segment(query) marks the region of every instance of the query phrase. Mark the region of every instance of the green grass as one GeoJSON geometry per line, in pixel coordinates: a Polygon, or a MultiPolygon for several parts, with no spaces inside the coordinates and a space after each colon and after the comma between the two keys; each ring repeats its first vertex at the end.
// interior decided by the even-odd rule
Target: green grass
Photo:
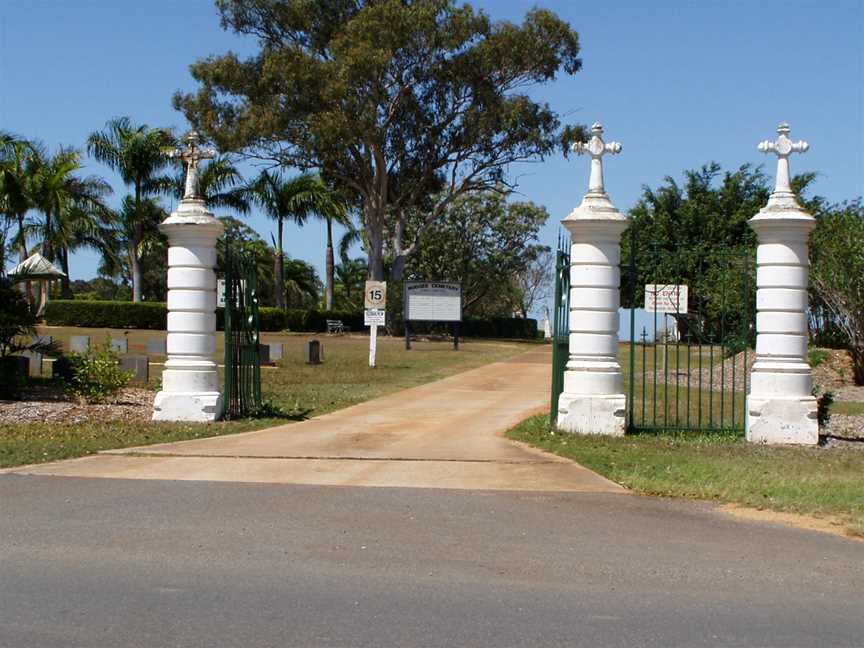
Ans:
{"type": "MultiPolygon", "coordinates": [[[[297,418],[316,416],[403,389],[431,381],[486,364],[506,359],[533,348],[530,344],[513,342],[463,341],[458,352],[445,342],[413,342],[413,350],[405,352],[402,339],[378,338],[377,369],[368,368],[368,338],[318,336],[325,346],[325,362],[319,365],[306,365],[303,361],[302,344],[310,335],[281,335],[279,339],[284,343],[284,359],[277,368],[262,368],[263,397],[297,418]]],[[[175,441],[242,432],[284,423],[285,419],[256,419],[208,424],[187,424],[113,421],[71,424],[37,423],[0,424],[0,467],[52,461],[81,456],[108,449],[175,441]]],[[[154,387],[160,381],[162,366],[151,366],[151,383],[154,387]]]]}
{"type": "Polygon", "coordinates": [[[830,357],[830,353],[828,350],[817,348],[811,348],[808,352],[808,360],[811,367],[815,368],[821,364],[830,357]]]}
{"type": "Polygon", "coordinates": [[[529,418],[509,432],[508,436],[573,460],[638,493],[653,495],[702,499],[833,519],[843,523],[850,533],[864,535],[864,452],[854,449],[830,449],[758,446],[746,443],[740,435],[729,433],[644,434],[620,438],[552,433],[546,415],[529,418]]]}
{"type": "Polygon", "coordinates": [[[864,402],[840,401],[833,401],[829,410],[831,414],[837,414],[855,416],[864,416],[864,402]]]}

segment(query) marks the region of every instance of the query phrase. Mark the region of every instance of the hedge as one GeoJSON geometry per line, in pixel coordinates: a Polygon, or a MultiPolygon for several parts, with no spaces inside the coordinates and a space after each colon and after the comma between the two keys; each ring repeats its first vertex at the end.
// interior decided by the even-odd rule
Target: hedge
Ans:
{"type": "MultiPolygon", "coordinates": [[[[52,326],[70,326],[96,328],[118,328],[160,330],[166,329],[167,309],[165,303],[79,300],[55,300],[48,303],[44,315],[46,324],[52,326]]],[[[259,311],[259,322],[261,331],[326,332],[326,320],[340,320],[353,332],[365,331],[363,312],[324,311],[262,307],[259,311]]],[[[465,317],[460,328],[462,337],[533,339],[537,337],[537,323],[535,319],[508,318],[485,318],[465,317]]],[[[216,310],[218,330],[223,330],[224,308],[216,310]]],[[[394,322],[396,335],[404,332],[401,322],[394,322]]],[[[411,327],[419,333],[425,330],[425,326],[411,327]]]]}

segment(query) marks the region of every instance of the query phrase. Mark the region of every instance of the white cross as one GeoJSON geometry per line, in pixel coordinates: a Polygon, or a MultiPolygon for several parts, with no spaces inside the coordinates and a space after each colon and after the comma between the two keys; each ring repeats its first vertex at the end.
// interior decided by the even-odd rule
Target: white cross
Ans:
{"type": "Polygon", "coordinates": [[[184,149],[178,148],[171,152],[169,156],[180,158],[186,165],[186,175],[184,193],[183,199],[193,199],[198,197],[198,164],[202,160],[215,158],[216,153],[215,149],[199,146],[200,137],[196,130],[192,130],[183,140],[188,147],[184,149]]]}
{"type": "Polygon", "coordinates": [[[574,152],[578,154],[588,153],[591,157],[591,167],[589,183],[589,193],[605,195],[605,191],[603,173],[602,156],[606,154],[619,154],[623,146],[617,142],[605,143],[602,137],[604,127],[599,123],[595,122],[591,127],[592,137],[588,142],[576,142],[571,147],[574,152]]]}
{"type": "Polygon", "coordinates": [[[791,153],[805,153],[809,148],[809,144],[805,141],[801,140],[794,142],[789,138],[790,128],[786,122],[780,124],[777,130],[779,137],[774,141],[765,140],[759,143],[758,148],[762,153],[776,153],[778,160],[774,194],[792,194],[788,159],[791,153]]]}

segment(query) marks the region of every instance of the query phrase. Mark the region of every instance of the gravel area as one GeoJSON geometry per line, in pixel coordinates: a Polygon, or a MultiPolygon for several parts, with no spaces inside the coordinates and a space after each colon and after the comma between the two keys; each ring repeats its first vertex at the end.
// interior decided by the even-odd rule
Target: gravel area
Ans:
{"type": "Polygon", "coordinates": [[[51,386],[34,386],[25,390],[22,400],[14,401],[0,401],[0,424],[32,422],[57,423],[78,423],[94,421],[148,421],[152,415],[153,391],[141,388],[124,388],[112,403],[92,404],[69,398],[58,388],[51,386]]]}

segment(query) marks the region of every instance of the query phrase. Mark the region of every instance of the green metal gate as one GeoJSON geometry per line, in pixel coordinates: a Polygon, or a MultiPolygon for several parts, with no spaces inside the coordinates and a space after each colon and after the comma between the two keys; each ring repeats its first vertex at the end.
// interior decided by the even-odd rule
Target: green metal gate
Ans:
{"type": "Polygon", "coordinates": [[[232,419],[254,414],[261,408],[260,339],[257,288],[257,275],[254,262],[247,256],[237,251],[229,241],[225,243],[223,259],[223,266],[225,281],[225,312],[224,319],[225,353],[224,384],[225,418],[232,419]]]}
{"type": "Polygon", "coordinates": [[[558,401],[563,389],[564,375],[569,355],[570,254],[570,245],[569,234],[559,234],[556,257],[554,301],[552,339],[553,351],[550,422],[553,426],[557,423],[558,401]]]}
{"type": "Polygon", "coordinates": [[[739,433],[744,432],[749,371],[754,354],[755,260],[751,251],[734,254],[714,254],[711,259],[685,260],[686,250],[662,250],[655,246],[643,246],[641,259],[635,237],[630,239],[629,291],[630,319],[628,389],[628,432],[663,431],[723,431],[739,433]],[[640,324],[635,323],[638,306],[647,307],[640,324]],[[691,277],[682,276],[682,268],[690,268],[691,277]]]}

